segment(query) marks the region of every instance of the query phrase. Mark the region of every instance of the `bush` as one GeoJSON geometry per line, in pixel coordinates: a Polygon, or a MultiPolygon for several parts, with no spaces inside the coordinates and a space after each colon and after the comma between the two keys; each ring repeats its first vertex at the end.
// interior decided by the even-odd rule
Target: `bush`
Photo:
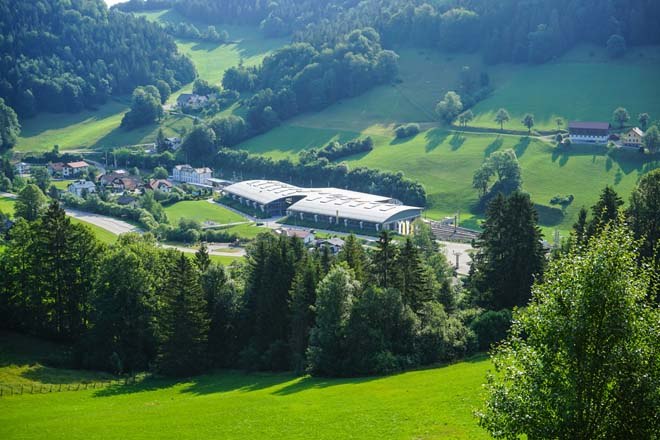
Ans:
{"type": "Polygon", "coordinates": [[[479,350],[488,350],[494,344],[504,339],[511,324],[512,314],[507,308],[499,311],[486,311],[473,320],[470,327],[476,335],[478,342],[479,350]]]}
{"type": "Polygon", "coordinates": [[[550,203],[553,205],[559,205],[566,206],[572,203],[574,199],[574,197],[571,193],[570,195],[556,195],[551,198],[550,203]]]}
{"type": "Polygon", "coordinates": [[[411,124],[406,124],[396,127],[395,132],[397,138],[400,139],[411,137],[417,135],[420,131],[420,126],[415,123],[409,123],[411,124]]]}

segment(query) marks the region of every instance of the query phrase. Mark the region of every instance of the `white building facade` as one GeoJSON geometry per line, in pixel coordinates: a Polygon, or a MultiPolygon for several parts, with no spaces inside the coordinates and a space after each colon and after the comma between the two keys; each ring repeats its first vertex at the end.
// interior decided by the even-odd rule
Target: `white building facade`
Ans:
{"type": "Polygon", "coordinates": [[[212,178],[212,170],[206,167],[202,168],[194,168],[189,165],[176,165],[173,170],[172,175],[174,181],[202,185],[208,185],[208,179],[212,178]]]}

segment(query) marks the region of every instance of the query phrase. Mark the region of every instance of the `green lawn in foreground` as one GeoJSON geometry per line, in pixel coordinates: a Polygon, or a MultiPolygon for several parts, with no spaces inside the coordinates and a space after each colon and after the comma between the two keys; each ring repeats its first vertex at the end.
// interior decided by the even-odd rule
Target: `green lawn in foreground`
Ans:
{"type": "Polygon", "coordinates": [[[202,222],[211,221],[218,224],[223,224],[247,221],[245,218],[215,203],[208,202],[207,200],[200,200],[196,201],[185,201],[179,202],[165,208],[168,219],[170,223],[175,224],[182,218],[193,219],[202,222]]]}
{"type": "Polygon", "coordinates": [[[210,255],[210,258],[213,262],[224,265],[229,265],[235,261],[239,261],[244,257],[238,256],[228,256],[210,255]]]}
{"type": "Polygon", "coordinates": [[[627,108],[631,115],[631,124],[637,125],[637,114],[648,111],[656,120],[660,115],[660,84],[657,80],[660,76],[660,47],[633,48],[623,59],[614,61],[607,59],[603,48],[582,47],[571,52],[554,62],[536,66],[516,65],[503,65],[494,67],[492,75],[497,88],[490,97],[476,105],[472,110],[477,117],[470,125],[482,127],[500,127],[492,119],[499,108],[506,108],[511,115],[511,122],[504,127],[511,129],[527,130],[520,122],[525,113],[529,112],[535,115],[536,129],[556,129],[555,117],[563,117],[565,129],[567,120],[595,120],[610,121],[613,110],[620,106],[627,108]]]}
{"type": "Polygon", "coordinates": [[[72,224],[81,224],[89,228],[93,233],[96,238],[100,241],[107,244],[112,244],[116,242],[117,236],[109,231],[98,226],[82,220],[76,218],[70,217],[72,224]]]}
{"type": "MultiPolygon", "coordinates": [[[[117,385],[109,388],[0,398],[0,438],[51,439],[193,439],[245,438],[254,439],[328,439],[349,438],[372,439],[484,439],[489,437],[477,425],[473,412],[480,404],[485,375],[491,364],[485,357],[444,367],[383,377],[347,379],[300,378],[287,374],[246,374],[238,372],[221,372],[179,381],[167,380],[148,380],[136,385],[117,385]]],[[[29,375],[29,358],[9,361],[15,366],[7,367],[3,357],[0,372],[5,373],[9,369],[19,376],[29,375]]],[[[69,374],[59,377],[51,370],[48,375],[31,374],[32,379],[51,383],[55,380],[77,380],[69,374]]]]}

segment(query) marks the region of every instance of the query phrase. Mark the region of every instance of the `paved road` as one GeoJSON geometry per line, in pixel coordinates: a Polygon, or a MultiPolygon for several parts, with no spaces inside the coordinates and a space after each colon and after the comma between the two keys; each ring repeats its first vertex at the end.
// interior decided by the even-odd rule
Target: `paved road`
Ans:
{"type": "Polygon", "coordinates": [[[67,215],[100,227],[116,235],[131,232],[141,232],[141,230],[135,226],[122,220],[106,216],[67,208],[65,211],[67,215]]]}

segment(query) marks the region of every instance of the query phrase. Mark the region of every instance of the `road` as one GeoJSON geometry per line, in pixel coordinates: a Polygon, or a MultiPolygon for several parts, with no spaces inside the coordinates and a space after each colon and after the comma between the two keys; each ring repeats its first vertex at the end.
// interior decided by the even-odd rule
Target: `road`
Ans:
{"type": "Polygon", "coordinates": [[[140,229],[122,220],[102,215],[66,208],[65,210],[66,214],[77,219],[93,224],[114,234],[117,235],[130,232],[141,232],[140,229]]]}

